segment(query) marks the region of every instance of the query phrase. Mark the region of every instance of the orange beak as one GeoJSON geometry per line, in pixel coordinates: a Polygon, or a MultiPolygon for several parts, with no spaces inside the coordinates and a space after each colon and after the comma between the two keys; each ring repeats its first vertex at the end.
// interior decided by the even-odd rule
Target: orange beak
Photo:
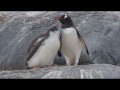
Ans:
{"type": "Polygon", "coordinates": [[[59,17],[55,17],[56,20],[61,20],[61,18],[59,17]]]}

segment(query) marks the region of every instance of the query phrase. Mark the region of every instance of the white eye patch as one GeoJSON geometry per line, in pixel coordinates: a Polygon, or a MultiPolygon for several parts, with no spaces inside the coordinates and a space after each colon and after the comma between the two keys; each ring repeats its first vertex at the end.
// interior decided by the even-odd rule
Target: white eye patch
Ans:
{"type": "Polygon", "coordinates": [[[64,17],[64,19],[68,17],[66,14],[64,17]]]}

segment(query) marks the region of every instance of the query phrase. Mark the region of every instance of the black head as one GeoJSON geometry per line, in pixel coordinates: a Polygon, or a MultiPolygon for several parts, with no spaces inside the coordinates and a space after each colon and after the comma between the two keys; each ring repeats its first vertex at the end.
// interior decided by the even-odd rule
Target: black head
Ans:
{"type": "Polygon", "coordinates": [[[63,15],[60,17],[56,17],[56,19],[60,21],[62,25],[62,28],[67,28],[75,26],[74,25],[71,18],[67,15],[63,15]]]}

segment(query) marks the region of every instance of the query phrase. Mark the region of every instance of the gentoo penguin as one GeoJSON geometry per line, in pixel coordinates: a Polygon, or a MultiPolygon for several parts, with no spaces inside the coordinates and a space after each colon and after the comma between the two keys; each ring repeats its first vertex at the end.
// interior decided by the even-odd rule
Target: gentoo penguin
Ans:
{"type": "Polygon", "coordinates": [[[75,27],[73,23],[71,18],[67,15],[63,15],[60,17],[56,17],[57,20],[59,20],[62,26],[61,33],[60,42],[61,40],[61,51],[64,57],[65,57],[66,63],[68,65],[78,65],[81,52],[82,46],[83,45],[84,45],[87,53],[89,56],[89,52],[86,45],[84,40],[81,36],[78,31],[75,27]]]}
{"type": "Polygon", "coordinates": [[[26,63],[28,67],[28,69],[33,68],[37,68],[42,67],[40,68],[52,66],[53,64],[54,58],[56,55],[60,47],[60,40],[59,42],[60,32],[59,27],[58,27],[54,25],[55,26],[53,26],[44,34],[40,35],[34,39],[32,41],[27,49],[27,58],[26,56],[27,63],[26,63]]]}

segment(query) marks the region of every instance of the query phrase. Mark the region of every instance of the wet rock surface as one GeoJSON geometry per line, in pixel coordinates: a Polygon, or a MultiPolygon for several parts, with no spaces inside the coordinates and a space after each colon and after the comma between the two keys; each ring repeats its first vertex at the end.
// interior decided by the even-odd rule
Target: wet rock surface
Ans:
{"type": "Polygon", "coordinates": [[[0,79],[107,79],[114,78],[112,79],[120,78],[120,67],[115,65],[101,64],[90,64],[92,65],[88,64],[90,65],[86,65],[70,66],[64,66],[56,67],[42,68],[36,69],[24,70],[20,70],[4,71],[0,71],[0,79]]]}

